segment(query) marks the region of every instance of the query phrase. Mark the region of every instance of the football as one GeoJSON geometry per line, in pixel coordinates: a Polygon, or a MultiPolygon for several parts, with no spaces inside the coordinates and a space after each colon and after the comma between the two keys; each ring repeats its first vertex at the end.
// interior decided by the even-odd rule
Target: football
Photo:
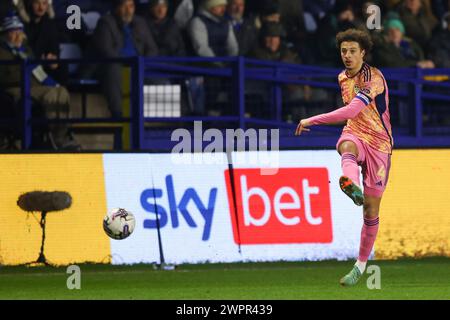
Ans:
{"type": "Polygon", "coordinates": [[[114,208],[107,213],[103,220],[103,227],[106,234],[113,239],[120,240],[124,239],[131,235],[135,227],[135,218],[133,214],[125,209],[121,208],[114,208]]]}

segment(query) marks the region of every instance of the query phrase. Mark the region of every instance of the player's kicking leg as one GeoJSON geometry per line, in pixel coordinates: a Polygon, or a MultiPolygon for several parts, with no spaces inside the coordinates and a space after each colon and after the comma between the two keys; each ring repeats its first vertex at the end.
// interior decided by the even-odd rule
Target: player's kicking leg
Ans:
{"type": "Polygon", "coordinates": [[[344,140],[339,145],[338,149],[341,156],[341,165],[343,173],[339,180],[339,184],[341,189],[347,196],[351,198],[354,203],[359,206],[363,205],[364,201],[363,193],[360,187],[359,167],[357,161],[357,155],[363,150],[359,150],[354,142],[349,140],[344,140]]]}
{"type": "Polygon", "coordinates": [[[364,222],[361,233],[359,255],[357,260],[351,271],[340,280],[340,284],[344,286],[353,286],[358,282],[365,270],[368,258],[373,248],[378,231],[379,221],[378,214],[381,201],[381,197],[370,196],[366,194],[364,204],[364,222]]]}

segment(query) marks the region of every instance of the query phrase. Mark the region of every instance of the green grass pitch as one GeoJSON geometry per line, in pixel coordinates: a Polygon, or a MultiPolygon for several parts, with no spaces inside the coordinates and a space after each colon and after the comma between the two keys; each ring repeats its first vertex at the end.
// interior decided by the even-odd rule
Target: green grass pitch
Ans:
{"type": "Polygon", "coordinates": [[[368,289],[366,283],[369,275],[365,275],[356,287],[348,288],[339,287],[339,278],[350,270],[352,262],[333,261],[311,262],[245,263],[234,264],[180,265],[173,271],[153,270],[151,265],[120,266],[102,265],[81,265],[81,290],[68,290],[66,284],[68,275],[65,267],[0,267],[0,299],[192,299],[325,299],[450,299],[450,258],[429,258],[417,260],[378,261],[370,262],[379,266],[381,271],[381,289],[368,289]]]}

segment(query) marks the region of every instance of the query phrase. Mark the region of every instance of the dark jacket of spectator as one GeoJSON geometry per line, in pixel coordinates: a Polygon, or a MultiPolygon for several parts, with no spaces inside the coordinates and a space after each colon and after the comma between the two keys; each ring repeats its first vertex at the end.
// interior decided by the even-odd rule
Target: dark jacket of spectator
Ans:
{"type": "Polygon", "coordinates": [[[225,17],[228,20],[232,27],[239,46],[239,55],[248,55],[250,51],[257,45],[258,37],[258,30],[255,24],[255,15],[250,15],[246,16],[245,14],[247,7],[246,8],[247,3],[246,0],[229,0],[225,17]]]}
{"type": "Polygon", "coordinates": [[[201,9],[197,14],[190,22],[188,28],[188,32],[196,55],[205,57],[224,56],[234,56],[238,54],[239,50],[237,41],[231,25],[224,17],[217,17],[205,9],[201,9]]]}
{"type": "MultiPolygon", "coordinates": [[[[21,68],[20,64],[13,64],[7,65],[0,66],[0,87],[3,89],[21,86],[21,68]]],[[[8,47],[5,40],[0,36],[0,60],[4,61],[13,60],[18,60],[17,56],[13,53],[12,49],[8,47]]],[[[33,58],[33,54],[31,49],[28,45],[24,44],[22,50],[23,56],[29,59],[33,58]]],[[[31,77],[31,85],[37,85],[40,83],[33,77],[31,77]]]]}
{"type": "MultiPolygon", "coordinates": [[[[24,7],[21,14],[27,16],[21,20],[25,21],[25,32],[27,36],[28,43],[32,50],[35,57],[39,59],[58,59],[60,51],[60,38],[59,29],[56,21],[52,18],[54,15],[51,3],[49,0],[36,2],[36,0],[28,0],[23,2],[24,7]]],[[[68,77],[68,65],[64,64],[56,64],[52,67],[48,65],[44,66],[45,71],[55,79],[62,84],[66,84],[68,77]]]]}
{"type": "MultiPolygon", "coordinates": [[[[239,47],[239,55],[247,56],[257,43],[258,39],[258,30],[255,25],[253,18],[244,18],[243,22],[238,24],[230,20],[231,25],[232,23],[234,33],[239,47]]],[[[230,19],[232,18],[226,17],[230,19]]]]}
{"type": "Polygon", "coordinates": [[[295,45],[296,45],[304,39],[306,32],[304,17],[303,1],[282,0],[278,0],[280,5],[281,21],[284,27],[287,32],[287,40],[295,45]]]}
{"type": "MultiPolygon", "coordinates": [[[[33,107],[33,114],[45,115],[47,117],[54,117],[54,114],[68,114],[70,106],[70,94],[64,86],[60,86],[49,76],[45,72],[42,66],[39,65],[32,68],[30,78],[30,96],[39,103],[38,108],[33,107]],[[35,112],[39,108],[39,112],[35,112]]],[[[13,60],[17,61],[33,59],[33,54],[31,49],[25,42],[25,34],[23,31],[23,25],[18,16],[12,14],[5,17],[1,26],[2,30],[0,34],[0,60],[13,60]]],[[[6,65],[0,66],[0,85],[5,92],[11,95],[16,103],[21,99],[21,81],[22,79],[21,64],[15,65],[6,65]]],[[[53,136],[53,142],[51,147],[72,150],[79,150],[80,146],[74,139],[69,137],[67,126],[62,124],[50,124],[48,128],[51,132],[53,136]]]]}
{"type": "Polygon", "coordinates": [[[430,42],[429,49],[429,58],[435,63],[436,67],[441,68],[450,68],[450,23],[446,30],[441,30],[434,36],[430,42]]]}
{"type": "MultiPolygon", "coordinates": [[[[120,20],[114,14],[107,14],[100,19],[94,32],[92,40],[92,43],[95,50],[101,57],[108,58],[116,58],[121,57],[121,51],[124,45],[124,27],[120,20]]],[[[133,42],[138,55],[145,56],[154,56],[158,54],[158,48],[148,28],[147,24],[143,18],[138,16],[134,16],[133,20],[130,24],[133,42]]]]}
{"type": "Polygon", "coordinates": [[[403,38],[399,47],[388,41],[384,38],[380,38],[380,42],[375,45],[374,52],[374,56],[375,64],[379,67],[415,67],[419,61],[423,60],[424,56],[423,52],[420,47],[413,39],[407,38],[403,38]]]}
{"type": "MultiPolygon", "coordinates": [[[[23,29],[24,27],[23,23],[18,19],[20,18],[11,12],[8,16],[3,19],[3,28],[0,34],[0,60],[21,60],[34,59],[36,58],[31,48],[27,42],[25,34],[23,29]],[[7,32],[10,30],[20,30],[20,46],[14,46],[8,43],[7,32]]],[[[3,89],[8,88],[20,87],[22,78],[21,65],[19,64],[13,64],[9,65],[0,65],[0,85],[3,89]]],[[[44,72],[42,66],[38,66],[31,72],[31,86],[45,85],[52,86],[56,85],[56,82],[44,72]],[[39,70],[39,72],[35,74],[35,70],[39,70]]]]}
{"type": "Polygon", "coordinates": [[[147,16],[146,19],[150,30],[158,48],[160,56],[186,56],[186,50],[183,37],[181,32],[178,26],[174,20],[167,17],[161,22],[156,22],[151,16],[147,16]]]}
{"type": "Polygon", "coordinates": [[[288,48],[283,41],[283,39],[285,36],[285,32],[280,24],[274,23],[267,23],[261,28],[260,35],[259,44],[253,50],[250,55],[257,59],[281,62],[290,63],[301,63],[299,56],[288,48]],[[268,42],[266,44],[266,38],[268,42]]]}
{"type": "Polygon", "coordinates": [[[32,49],[35,56],[40,57],[49,53],[51,53],[57,56],[59,55],[59,45],[58,32],[57,27],[55,21],[51,19],[46,15],[38,22],[31,20],[30,23],[25,24],[25,32],[28,38],[28,42],[32,49]]]}
{"type": "Polygon", "coordinates": [[[276,51],[271,51],[265,48],[260,45],[253,50],[250,55],[255,58],[258,59],[272,61],[290,63],[300,63],[299,57],[284,44],[281,44],[279,49],[276,51]]]}
{"type": "MultiPolygon", "coordinates": [[[[421,4],[419,9],[415,12],[403,4],[399,9],[400,17],[405,27],[405,35],[410,38],[414,39],[421,47],[424,51],[432,35],[432,32],[437,23],[436,19],[427,10],[423,4],[421,4]]],[[[420,3],[422,2],[419,0],[414,0],[420,3]]]]}
{"type": "MultiPolygon", "coordinates": [[[[144,18],[135,15],[135,11],[134,2],[127,0],[115,0],[114,13],[108,14],[102,17],[99,21],[97,25],[92,38],[92,42],[94,54],[103,58],[120,58],[138,56],[154,56],[158,54],[158,49],[152,35],[144,18]]],[[[114,117],[121,117],[123,110],[122,99],[124,94],[122,83],[122,78],[123,74],[122,65],[116,63],[114,64],[101,64],[97,70],[97,76],[99,77],[103,93],[107,100],[109,109],[114,117]]]]}
{"type": "Polygon", "coordinates": [[[377,37],[372,37],[374,44],[374,59],[378,67],[413,67],[417,66],[421,68],[434,68],[434,63],[430,60],[425,60],[423,51],[417,43],[412,39],[404,36],[405,30],[403,23],[398,19],[392,18],[384,21],[384,34],[377,37]]]}

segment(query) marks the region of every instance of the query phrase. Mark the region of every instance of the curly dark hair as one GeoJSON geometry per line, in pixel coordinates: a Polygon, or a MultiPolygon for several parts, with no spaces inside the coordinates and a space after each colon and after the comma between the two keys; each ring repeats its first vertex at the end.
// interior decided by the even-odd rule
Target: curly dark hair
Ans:
{"type": "Polygon", "coordinates": [[[342,43],[347,41],[357,42],[362,50],[365,50],[366,54],[369,53],[372,48],[373,44],[370,35],[366,32],[360,30],[354,29],[347,29],[347,30],[340,32],[336,35],[337,47],[339,50],[342,43]]]}

